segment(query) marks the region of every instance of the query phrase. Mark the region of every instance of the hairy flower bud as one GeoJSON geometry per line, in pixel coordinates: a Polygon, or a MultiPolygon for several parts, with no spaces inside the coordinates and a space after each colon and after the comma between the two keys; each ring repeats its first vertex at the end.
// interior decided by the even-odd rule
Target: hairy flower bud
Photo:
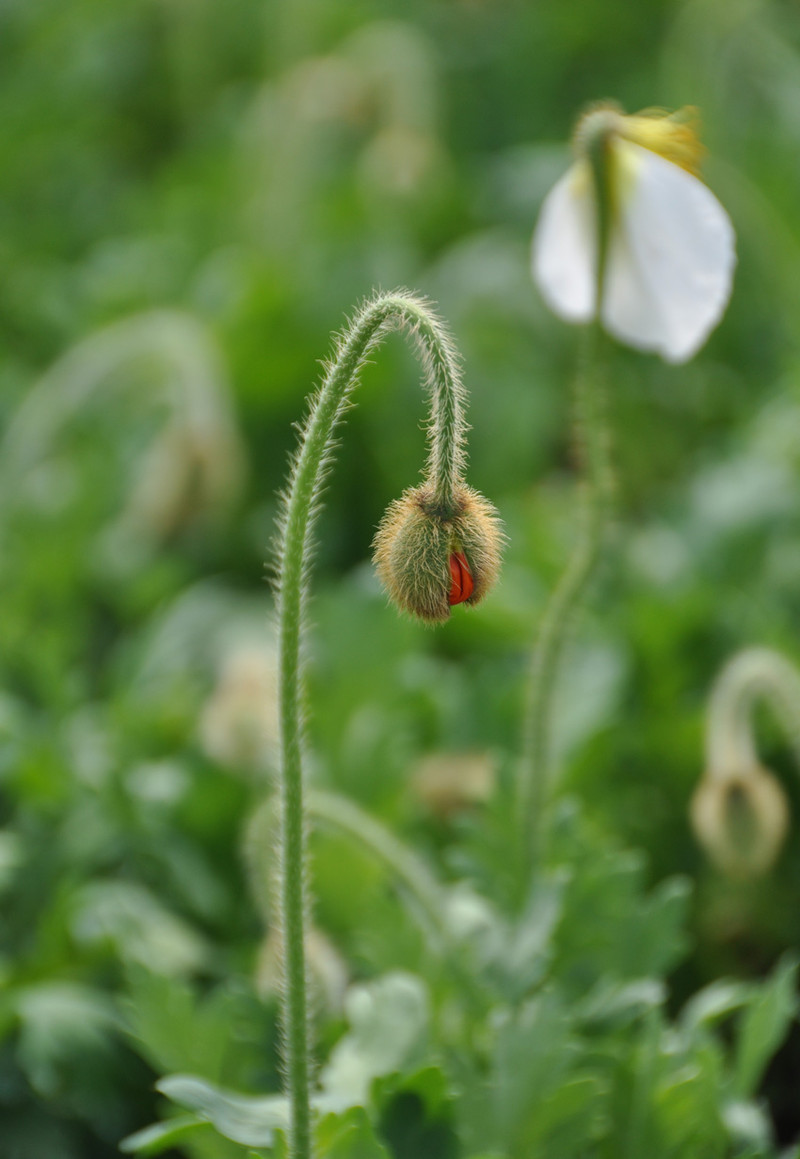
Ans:
{"type": "Polygon", "coordinates": [[[786,796],[775,775],[755,764],[740,772],[705,776],[694,795],[691,805],[691,820],[696,834],[711,859],[721,871],[733,878],[743,879],[757,876],[767,872],[775,862],[786,835],[789,818],[786,796]]]}
{"type": "Polygon", "coordinates": [[[475,605],[485,596],[497,577],[503,536],[497,511],[482,495],[462,483],[456,488],[454,510],[444,513],[436,501],[431,486],[424,484],[408,490],[390,505],[378,528],[373,545],[375,566],[387,593],[400,609],[431,624],[448,620],[451,606],[460,603],[475,605]]]}

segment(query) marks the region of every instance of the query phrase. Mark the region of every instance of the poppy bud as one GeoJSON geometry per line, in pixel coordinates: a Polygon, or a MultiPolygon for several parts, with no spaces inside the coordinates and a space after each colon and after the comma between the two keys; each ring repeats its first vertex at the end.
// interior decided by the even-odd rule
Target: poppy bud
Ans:
{"type": "Polygon", "coordinates": [[[443,622],[449,618],[451,606],[460,603],[474,605],[482,599],[497,578],[503,536],[496,510],[482,495],[463,484],[457,486],[451,511],[443,512],[430,485],[423,484],[407,491],[390,505],[380,524],[374,540],[374,562],[380,578],[391,599],[401,610],[430,623],[443,622]]]}
{"type": "Polygon", "coordinates": [[[758,876],[768,871],[775,862],[786,835],[789,817],[786,795],[776,778],[768,771],[757,765],[717,776],[706,774],[691,801],[691,819],[696,835],[717,867],[732,878],[744,879],[758,876]]]}

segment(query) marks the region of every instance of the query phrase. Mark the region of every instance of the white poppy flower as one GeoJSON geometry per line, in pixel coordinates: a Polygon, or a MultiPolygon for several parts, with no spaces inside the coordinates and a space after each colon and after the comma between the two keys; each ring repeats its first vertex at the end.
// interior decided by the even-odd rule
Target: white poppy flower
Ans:
{"type": "Polygon", "coordinates": [[[628,117],[610,106],[587,113],[576,132],[578,159],[545,198],[533,240],[533,276],[551,310],[569,322],[586,323],[597,315],[598,214],[595,182],[598,171],[606,181],[605,197],[608,207],[608,233],[600,311],[602,324],[616,338],[639,349],[656,352],[669,362],[682,363],[693,356],[719,321],[729,299],[736,259],[734,230],[724,208],[694,173],[702,148],[684,114],[646,113],[628,117]],[[604,160],[593,165],[589,153],[601,147],[604,160]]]}

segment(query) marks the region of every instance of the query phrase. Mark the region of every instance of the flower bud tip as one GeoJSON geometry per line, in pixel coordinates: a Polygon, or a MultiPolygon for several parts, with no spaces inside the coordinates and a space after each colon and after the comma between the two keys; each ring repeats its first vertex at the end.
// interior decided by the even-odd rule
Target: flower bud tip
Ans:
{"type": "Polygon", "coordinates": [[[449,602],[451,606],[467,601],[473,593],[474,587],[474,581],[466,557],[462,551],[451,553],[449,562],[451,579],[451,586],[449,596],[449,602]]]}

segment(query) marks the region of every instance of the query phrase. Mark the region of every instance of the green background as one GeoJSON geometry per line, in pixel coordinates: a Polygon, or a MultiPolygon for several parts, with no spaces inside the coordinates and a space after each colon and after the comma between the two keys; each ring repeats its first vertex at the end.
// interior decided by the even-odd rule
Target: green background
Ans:
{"type": "MultiPolygon", "coordinates": [[[[345,318],[374,287],[416,289],[436,301],[462,353],[470,399],[470,481],[498,505],[509,537],[501,583],[479,611],[458,610],[436,634],[397,619],[382,597],[367,561],[373,531],[388,502],[418,479],[424,452],[424,405],[413,358],[394,337],[368,367],[342,437],[318,529],[308,680],[314,776],[370,808],[455,877],[476,878],[481,810],[433,817],[408,773],[426,753],[491,752],[500,766],[517,745],[526,663],[539,617],[575,538],[576,458],[568,405],[577,334],[548,313],[529,279],[530,238],[542,198],[569,161],[567,142],[578,111],[597,98],[615,98],[626,108],[699,106],[708,155],[703,174],[734,220],[739,260],[733,297],[720,327],[694,361],[680,368],[615,347],[610,378],[618,494],[613,547],[571,636],[555,699],[559,795],[577,794],[592,825],[618,846],[643,850],[648,884],[678,873],[693,878],[689,951],[670,979],[673,1007],[716,976],[759,977],[800,940],[800,849],[794,827],[774,872],[758,882],[731,885],[710,869],[688,826],[687,805],[703,769],[703,708],[716,671],[738,648],[761,643],[800,660],[800,351],[796,339],[800,302],[800,8],[746,0],[624,4],[609,0],[396,2],[151,0],[7,0],[0,9],[0,427],[15,435],[0,444],[0,1108],[9,1117],[10,1159],[114,1155],[119,1137],[153,1119],[152,1078],[175,1064],[154,1045],[160,1004],[175,1005],[182,986],[223,984],[236,1012],[225,1022],[239,1046],[237,1082],[275,1086],[274,1003],[258,1001],[250,984],[263,927],[240,856],[243,828],[265,785],[208,757],[197,726],[229,640],[268,638],[271,597],[265,578],[279,491],[307,396],[345,318]],[[118,524],[164,422],[163,372],[148,354],[113,368],[91,400],[49,432],[32,464],[18,463],[14,417],[43,375],[73,350],[72,390],[87,376],[85,343],[114,323],[165,307],[197,320],[241,432],[231,451],[243,483],[217,504],[190,496],[165,529],[132,535],[118,524]],[[153,1015],[148,1048],[129,1045],[124,1002],[131,992],[153,1015]],[[141,966],[173,982],[168,994],[136,977],[141,966]]],[[[364,862],[333,841],[317,848],[318,918],[359,978],[412,961],[411,938],[364,862]]],[[[784,1144],[796,1138],[800,1038],[795,1030],[774,1065],[766,1089],[784,1144]]],[[[800,787],[786,742],[765,713],[759,732],[764,763],[777,771],[798,814],[800,787]]],[[[47,431],[49,402],[34,417],[47,431]]]]}

